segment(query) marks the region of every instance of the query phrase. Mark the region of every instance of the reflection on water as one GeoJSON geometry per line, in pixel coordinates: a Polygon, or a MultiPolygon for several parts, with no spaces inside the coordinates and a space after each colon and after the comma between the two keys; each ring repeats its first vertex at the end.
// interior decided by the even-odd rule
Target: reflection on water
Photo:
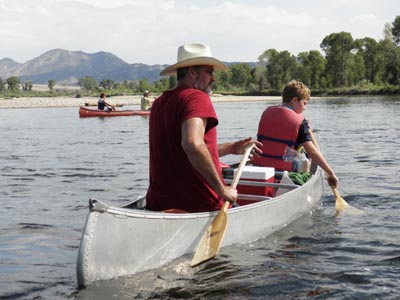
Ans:
{"type": "MultiPolygon", "coordinates": [[[[143,117],[94,118],[78,119],[78,108],[14,109],[0,111],[0,129],[2,140],[0,148],[0,215],[0,297],[7,299],[264,299],[345,299],[397,299],[400,255],[398,237],[399,182],[398,153],[400,137],[396,125],[396,109],[400,102],[398,97],[350,97],[339,99],[311,100],[306,115],[319,130],[322,149],[340,179],[339,190],[348,203],[366,212],[361,217],[343,214],[336,217],[334,211],[334,199],[330,189],[326,189],[321,208],[289,225],[281,231],[250,244],[224,247],[216,259],[194,269],[188,268],[189,257],[180,258],[167,266],[132,276],[95,283],[86,289],[78,291],[76,286],[75,265],[81,234],[87,213],[87,201],[91,196],[110,203],[119,204],[145,193],[147,187],[148,157],[148,119],[143,117]]],[[[248,102],[245,110],[242,103],[215,103],[220,120],[218,132],[221,142],[255,135],[262,110],[270,103],[248,102]]],[[[223,162],[237,162],[238,156],[224,157],[223,162]]]]}

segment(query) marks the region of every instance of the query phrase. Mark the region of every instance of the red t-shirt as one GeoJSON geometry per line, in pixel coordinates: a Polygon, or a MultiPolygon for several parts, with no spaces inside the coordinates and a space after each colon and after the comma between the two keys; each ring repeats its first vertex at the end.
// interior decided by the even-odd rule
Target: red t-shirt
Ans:
{"type": "Polygon", "coordinates": [[[181,145],[182,136],[181,132],[183,122],[193,117],[207,118],[207,126],[204,140],[209,150],[215,165],[222,180],[222,173],[219,163],[216,127],[218,120],[210,98],[206,93],[195,89],[184,87],[179,87],[165,92],[153,103],[150,116],[149,138],[150,156],[150,184],[146,195],[147,209],[158,211],[169,209],[180,209],[190,212],[197,212],[217,210],[222,207],[223,201],[208,184],[205,180],[192,166],[181,145]]]}

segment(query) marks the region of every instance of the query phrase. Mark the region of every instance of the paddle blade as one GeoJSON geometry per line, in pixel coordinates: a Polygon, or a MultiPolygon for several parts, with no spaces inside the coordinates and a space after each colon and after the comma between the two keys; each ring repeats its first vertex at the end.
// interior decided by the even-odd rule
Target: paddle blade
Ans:
{"type": "Polygon", "coordinates": [[[197,248],[193,258],[191,262],[191,267],[194,267],[203,263],[215,257],[218,253],[222,243],[223,238],[225,234],[227,227],[227,217],[226,210],[230,202],[226,202],[218,214],[214,219],[205,232],[197,248]]]}
{"type": "Polygon", "coordinates": [[[349,205],[340,195],[337,189],[336,188],[332,188],[334,194],[336,198],[335,205],[336,211],[340,211],[348,207],[349,207],[349,205]]]}

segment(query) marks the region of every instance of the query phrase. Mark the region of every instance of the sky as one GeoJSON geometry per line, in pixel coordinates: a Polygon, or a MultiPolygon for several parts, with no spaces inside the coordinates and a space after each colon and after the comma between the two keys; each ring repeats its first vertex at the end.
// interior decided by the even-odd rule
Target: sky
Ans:
{"type": "Polygon", "coordinates": [[[176,62],[177,48],[184,43],[200,42],[210,46],[213,56],[226,62],[255,62],[262,53],[271,48],[281,51],[288,50],[292,55],[311,50],[321,50],[320,45],[323,39],[330,34],[343,31],[351,33],[353,39],[368,37],[378,40],[383,38],[384,23],[392,23],[400,12],[398,0],[335,0],[331,1],[311,0],[282,0],[278,1],[260,0],[232,0],[228,1],[208,0],[26,0],[0,0],[0,59],[9,58],[21,63],[31,60],[52,49],[60,49],[93,53],[101,51],[110,52],[128,63],[161,64],[172,64],[176,62]]]}

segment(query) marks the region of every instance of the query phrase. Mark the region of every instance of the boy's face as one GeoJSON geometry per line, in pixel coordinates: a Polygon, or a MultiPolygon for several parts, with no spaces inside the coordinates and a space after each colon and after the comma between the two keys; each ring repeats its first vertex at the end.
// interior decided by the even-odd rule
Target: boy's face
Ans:
{"type": "Polygon", "coordinates": [[[309,101],[309,99],[304,99],[298,100],[300,99],[296,97],[294,98],[293,98],[291,102],[291,106],[294,110],[296,113],[300,114],[305,110],[307,105],[309,101]]]}

